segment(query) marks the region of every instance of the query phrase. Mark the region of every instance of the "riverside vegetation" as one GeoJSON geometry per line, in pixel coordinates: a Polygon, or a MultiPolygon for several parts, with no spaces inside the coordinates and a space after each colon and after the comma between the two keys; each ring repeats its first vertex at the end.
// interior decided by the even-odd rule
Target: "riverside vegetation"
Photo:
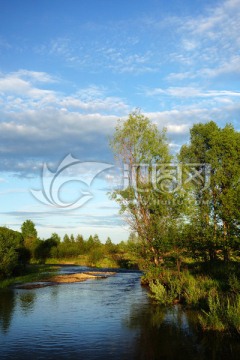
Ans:
{"type": "Polygon", "coordinates": [[[166,307],[177,303],[188,308],[196,309],[199,314],[199,325],[206,331],[217,331],[240,335],[240,252],[240,134],[230,123],[220,129],[213,120],[207,123],[194,125],[190,132],[190,143],[182,146],[176,157],[171,156],[165,128],[161,131],[146,117],[138,111],[133,111],[125,121],[119,121],[110,143],[112,149],[120,166],[127,165],[128,173],[128,185],[109,194],[120,205],[120,212],[125,218],[132,232],[128,241],[114,244],[109,237],[103,245],[96,234],[85,239],[80,235],[65,235],[62,240],[55,232],[48,240],[39,240],[34,223],[27,219],[22,225],[20,233],[4,228],[0,228],[0,275],[2,279],[10,278],[29,269],[28,262],[53,264],[66,263],[104,267],[137,267],[143,271],[142,284],[148,285],[152,299],[166,307]]]}

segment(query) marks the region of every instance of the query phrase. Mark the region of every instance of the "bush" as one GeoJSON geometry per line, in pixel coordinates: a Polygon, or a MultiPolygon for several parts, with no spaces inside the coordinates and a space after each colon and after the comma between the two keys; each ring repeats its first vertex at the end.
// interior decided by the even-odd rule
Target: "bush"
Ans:
{"type": "Polygon", "coordinates": [[[23,239],[20,233],[4,227],[0,227],[0,278],[4,278],[12,275],[14,271],[19,264],[23,264],[26,260],[24,251],[22,251],[23,247],[23,239]]]}
{"type": "Polygon", "coordinates": [[[226,316],[229,327],[229,328],[235,330],[239,335],[240,333],[240,295],[238,294],[234,300],[231,302],[228,298],[227,303],[227,305],[226,316]]]}
{"type": "Polygon", "coordinates": [[[220,301],[218,293],[212,291],[209,295],[208,300],[209,312],[203,311],[203,315],[199,315],[199,319],[200,323],[204,330],[209,330],[222,331],[226,330],[226,323],[225,325],[222,319],[223,317],[223,308],[220,301]]]}
{"type": "Polygon", "coordinates": [[[240,291],[240,283],[236,275],[234,274],[230,274],[228,282],[230,289],[230,291],[236,294],[238,294],[240,291]]]}
{"type": "Polygon", "coordinates": [[[166,289],[160,282],[159,280],[156,280],[156,282],[150,282],[149,286],[152,293],[150,296],[151,297],[162,305],[168,305],[172,304],[173,300],[174,299],[170,298],[166,289]]]}

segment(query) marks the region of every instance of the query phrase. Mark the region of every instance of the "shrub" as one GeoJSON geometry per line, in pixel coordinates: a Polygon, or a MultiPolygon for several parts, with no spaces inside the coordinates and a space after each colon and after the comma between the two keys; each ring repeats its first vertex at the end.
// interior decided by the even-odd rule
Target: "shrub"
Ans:
{"type": "Polygon", "coordinates": [[[236,275],[234,274],[230,274],[228,282],[230,289],[233,293],[238,294],[240,291],[240,283],[236,275]]]}
{"type": "Polygon", "coordinates": [[[229,325],[229,328],[231,328],[236,331],[240,334],[240,295],[237,295],[235,299],[231,303],[229,299],[227,301],[226,315],[227,321],[229,325]]]}
{"type": "Polygon", "coordinates": [[[168,305],[172,303],[173,299],[171,299],[168,295],[166,288],[161,284],[159,280],[156,280],[155,284],[153,281],[149,284],[152,294],[150,294],[150,297],[157,301],[162,305],[168,305]]]}
{"type": "Polygon", "coordinates": [[[4,227],[0,227],[0,277],[4,278],[12,275],[18,264],[22,264],[26,261],[25,254],[23,250],[23,239],[20,233],[4,227]]]}
{"type": "Polygon", "coordinates": [[[223,308],[220,301],[218,293],[214,291],[209,292],[208,302],[209,310],[208,312],[203,310],[203,311],[202,315],[199,315],[199,319],[200,323],[204,330],[209,330],[222,331],[226,330],[226,323],[225,325],[222,319],[223,317],[223,308]]]}

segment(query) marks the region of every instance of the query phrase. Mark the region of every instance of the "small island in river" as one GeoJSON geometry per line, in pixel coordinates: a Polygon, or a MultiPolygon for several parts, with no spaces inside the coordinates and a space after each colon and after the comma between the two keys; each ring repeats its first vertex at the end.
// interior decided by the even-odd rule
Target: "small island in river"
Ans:
{"type": "Polygon", "coordinates": [[[28,289],[41,288],[43,287],[64,284],[82,282],[91,279],[103,279],[116,274],[114,273],[116,272],[101,272],[91,271],[89,272],[74,273],[70,274],[54,275],[49,278],[35,282],[30,282],[14,286],[16,287],[14,288],[23,289],[28,289]]]}

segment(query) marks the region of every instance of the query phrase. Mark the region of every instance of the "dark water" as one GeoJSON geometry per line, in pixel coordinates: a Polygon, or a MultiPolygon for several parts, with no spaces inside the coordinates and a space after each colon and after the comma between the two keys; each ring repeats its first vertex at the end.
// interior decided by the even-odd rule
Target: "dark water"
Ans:
{"type": "MultiPolygon", "coordinates": [[[[147,291],[140,286],[140,274],[136,272],[119,272],[115,276],[104,279],[90,280],[81,283],[67,284],[30,290],[6,290],[0,292],[0,359],[92,359],[200,359],[240,359],[240,341],[210,334],[203,334],[197,330],[195,314],[183,312],[179,306],[167,311],[151,303],[147,295],[147,291]]],[[[77,267],[63,267],[62,272],[80,272],[83,268],[77,267]]]]}

